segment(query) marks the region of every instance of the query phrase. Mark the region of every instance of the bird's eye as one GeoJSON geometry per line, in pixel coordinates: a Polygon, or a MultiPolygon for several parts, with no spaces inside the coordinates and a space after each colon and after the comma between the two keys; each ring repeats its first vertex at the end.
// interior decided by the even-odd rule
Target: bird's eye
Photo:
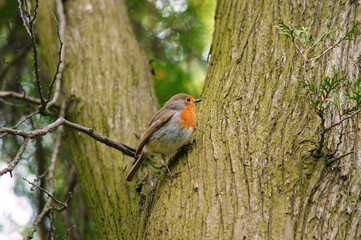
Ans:
{"type": "Polygon", "coordinates": [[[192,100],[189,98],[185,99],[189,102],[192,100]]]}

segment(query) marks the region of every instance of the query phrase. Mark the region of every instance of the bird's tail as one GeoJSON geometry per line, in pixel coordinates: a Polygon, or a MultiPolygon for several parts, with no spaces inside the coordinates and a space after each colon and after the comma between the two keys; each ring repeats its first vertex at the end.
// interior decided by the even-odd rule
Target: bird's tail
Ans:
{"type": "Polygon", "coordinates": [[[138,158],[136,162],[128,174],[126,178],[127,183],[128,182],[131,182],[133,179],[135,175],[139,169],[140,167],[147,158],[148,156],[149,155],[143,152],[145,151],[142,151],[138,158]]]}

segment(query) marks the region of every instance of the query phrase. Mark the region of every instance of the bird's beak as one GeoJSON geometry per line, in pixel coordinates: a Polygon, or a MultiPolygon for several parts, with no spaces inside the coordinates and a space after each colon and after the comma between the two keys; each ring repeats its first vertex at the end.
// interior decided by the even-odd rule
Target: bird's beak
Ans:
{"type": "Polygon", "coordinates": [[[194,102],[196,103],[202,101],[202,99],[195,99],[194,102]]]}

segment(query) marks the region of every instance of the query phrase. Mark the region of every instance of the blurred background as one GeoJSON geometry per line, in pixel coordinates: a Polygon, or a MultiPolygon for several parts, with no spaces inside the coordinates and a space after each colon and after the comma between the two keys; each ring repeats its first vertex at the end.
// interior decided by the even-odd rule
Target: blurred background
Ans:
{"type": "MultiPolygon", "coordinates": [[[[207,58],[212,38],[216,0],[127,0],[127,7],[134,31],[139,42],[144,48],[153,68],[153,78],[157,96],[161,106],[173,95],[180,92],[185,92],[198,97],[201,93],[208,65],[207,58]]],[[[13,0],[0,0],[0,91],[26,92],[28,96],[37,96],[33,80],[33,60],[29,38],[24,27],[19,14],[18,2],[13,0]]],[[[44,206],[47,197],[41,192],[36,189],[31,189],[29,184],[23,180],[6,174],[0,177],[0,239],[22,239],[24,234],[28,232],[34,219],[44,206]]],[[[55,183],[57,198],[62,201],[66,200],[69,187],[73,193],[71,211],[60,213],[55,222],[56,231],[56,239],[63,239],[67,230],[64,226],[63,221],[71,221],[77,226],[75,231],[79,239],[99,239],[95,227],[83,198],[80,185],[77,181],[75,171],[72,167],[71,160],[64,149],[61,153],[57,166],[55,183]]],[[[46,181],[41,181],[41,176],[48,167],[55,138],[50,134],[31,141],[16,169],[19,176],[23,176],[31,181],[39,177],[37,184],[46,189],[46,181]]],[[[35,110],[27,104],[0,98],[0,126],[13,126],[21,119],[35,110]]],[[[12,136],[6,136],[0,139],[0,168],[4,168],[12,160],[20,146],[22,139],[12,136]]],[[[18,128],[28,131],[50,123],[52,118],[36,116],[18,128]]],[[[49,226],[49,220],[44,220],[33,239],[46,239],[49,226]]],[[[51,78],[40,56],[41,78],[44,82],[43,87],[48,86],[51,78]]],[[[37,46],[41,55],[41,43],[37,46]]]]}

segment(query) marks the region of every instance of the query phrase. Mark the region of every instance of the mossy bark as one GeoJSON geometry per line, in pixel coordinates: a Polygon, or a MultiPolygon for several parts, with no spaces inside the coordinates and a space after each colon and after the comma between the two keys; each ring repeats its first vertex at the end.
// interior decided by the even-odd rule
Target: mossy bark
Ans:
{"type": "MultiPolygon", "coordinates": [[[[153,86],[150,65],[136,40],[129,21],[124,1],[112,0],[100,1],[78,0],[65,2],[64,9],[67,23],[65,33],[65,57],[64,90],[67,98],[71,100],[70,108],[66,118],[72,121],[93,128],[104,135],[134,147],[138,144],[137,138],[145,128],[147,123],[158,107],[153,86]]],[[[71,148],[71,155],[90,209],[102,239],[134,239],[137,233],[138,225],[140,196],[125,180],[126,172],[131,168],[134,159],[125,156],[120,152],[110,148],[77,131],[69,130],[64,140],[71,148]]],[[[51,13],[56,11],[54,1],[40,1],[39,17],[37,22],[37,26],[44,55],[49,66],[50,72],[55,72],[59,44],[56,34],[56,25],[51,13]]]]}
{"type": "MultiPolygon", "coordinates": [[[[299,27],[304,26],[311,30],[313,37],[321,36],[327,29],[335,29],[324,45],[311,54],[316,55],[341,37],[360,15],[360,5],[354,1],[255,1],[219,0],[216,13],[216,23],[209,69],[202,97],[204,101],[198,107],[198,120],[194,146],[185,159],[180,159],[172,170],[184,172],[171,184],[168,180],[159,186],[156,193],[157,197],[150,212],[148,221],[142,236],[148,239],[357,239],[361,237],[360,219],[361,215],[360,196],[361,185],[359,144],[355,132],[344,136],[338,154],[355,152],[330,166],[326,165],[327,157],[313,158],[310,151],[316,148],[320,137],[320,119],[305,98],[306,93],[298,81],[303,79],[303,60],[290,41],[281,36],[276,26],[279,19],[299,27]]],[[[356,67],[351,70],[352,65],[361,55],[360,36],[355,35],[356,42],[343,42],[339,47],[323,57],[321,61],[307,66],[308,79],[317,82],[325,74],[330,74],[332,65],[337,65],[342,72],[350,71],[353,77],[360,74],[356,67]]],[[[334,141],[338,136],[337,132],[327,135],[328,143],[324,149],[324,153],[335,149],[334,141]]],[[[337,114],[327,115],[327,122],[336,121],[337,114]]],[[[345,128],[352,130],[346,123],[345,128]]]]}
{"type": "MultiPolygon", "coordinates": [[[[211,53],[211,59],[201,103],[197,107],[198,121],[192,148],[172,165],[172,172],[183,171],[171,184],[164,171],[145,166],[141,171],[135,183],[125,183],[124,177],[133,162],[120,153],[98,143],[80,133],[70,131],[66,140],[72,147],[72,156],[97,227],[103,239],[330,239],[356,239],[361,237],[359,222],[361,215],[360,197],[361,181],[358,136],[352,132],[342,139],[340,153],[355,152],[329,166],[326,157],[315,159],[309,152],[316,148],[320,137],[320,120],[304,97],[306,93],[297,82],[303,78],[302,59],[290,42],[280,35],[275,27],[280,19],[287,23],[308,27],[316,38],[327,29],[334,28],[323,49],[338,39],[360,14],[360,6],[354,1],[298,1],[294,2],[219,0],[216,13],[216,24],[211,53]]],[[[66,2],[67,29],[66,34],[66,59],[65,90],[74,100],[69,115],[73,121],[94,128],[108,136],[134,146],[138,143],[133,133],[140,133],[156,108],[148,65],[135,40],[128,21],[124,3],[113,0],[91,2],[82,0],[66,2]]],[[[344,42],[335,50],[324,56],[321,61],[308,67],[308,78],[317,81],[323,74],[329,74],[332,65],[337,65],[343,72],[348,71],[354,76],[360,73],[355,68],[351,70],[351,65],[361,56],[360,38],[356,36],[356,42],[344,42]]],[[[337,132],[328,134],[324,152],[333,150],[337,132]]],[[[45,47],[56,43],[56,38],[49,40],[45,31],[38,30],[45,47]]],[[[50,28],[49,22],[39,22],[45,29],[50,28]]],[[[328,124],[335,115],[327,117],[328,124]]],[[[321,47],[313,53],[321,52],[321,47]]]]}

